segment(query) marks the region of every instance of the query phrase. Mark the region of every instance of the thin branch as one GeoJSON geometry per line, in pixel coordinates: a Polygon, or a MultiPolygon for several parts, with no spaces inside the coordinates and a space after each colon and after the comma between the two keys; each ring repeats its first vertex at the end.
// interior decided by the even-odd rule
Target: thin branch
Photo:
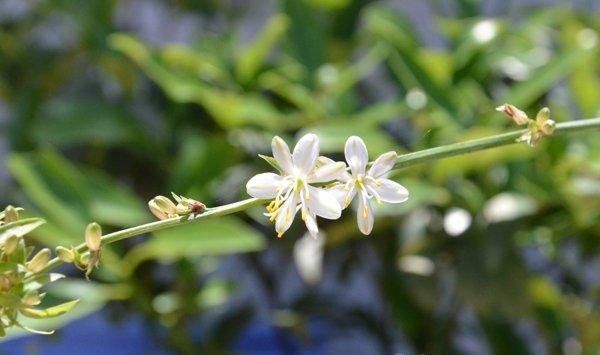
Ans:
{"type": "MultiPolygon", "coordinates": [[[[516,143],[515,140],[527,131],[525,129],[511,132],[428,149],[402,155],[397,158],[395,169],[405,168],[417,164],[438,159],[516,143]]],[[[102,246],[121,240],[143,234],[203,220],[230,214],[246,210],[252,207],[266,203],[268,200],[252,198],[241,201],[208,209],[204,213],[192,217],[186,216],[167,219],[133,227],[102,236],[102,246]]],[[[553,135],[571,133],[579,131],[600,129],[600,118],[587,119],[561,123],[557,124],[553,135]]],[[[41,272],[47,272],[63,263],[60,259],[54,257],[41,272]]],[[[83,243],[76,247],[78,252],[83,253],[87,251],[87,246],[83,243]]]]}

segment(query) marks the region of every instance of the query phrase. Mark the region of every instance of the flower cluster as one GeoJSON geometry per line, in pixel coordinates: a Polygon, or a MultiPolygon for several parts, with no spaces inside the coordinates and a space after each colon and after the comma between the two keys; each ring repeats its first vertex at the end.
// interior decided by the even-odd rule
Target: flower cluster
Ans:
{"type": "Polygon", "coordinates": [[[310,234],[315,238],[318,233],[317,216],[332,220],[340,218],[342,210],[347,208],[356,195],[358,196],[357,217],[359,230],[366,235],[370,234],[374,223],[374,218],[370,200],[374,199],[379,205],[383,202],[398,203],[406,201],[409,194],[406,188],[386,177],[396,161],[396,152],[386,152],[376,159],[368,169],[368,151],[362,139],[355,136],[348,138],[345,147],[345,157],[350,170],[344,162],[337,162],[319,155],[319,140],[315,134],[307,134],[298,141],[292,153],[286,143],[279,136],[272,139],[273,165],[279,170],[279,174],[271,173],[261,173],[250,179],[246,186],[248,194],[256,198],[265,199],[273,199],[267,207],[266,215],[275,225],[277,236],[281,237],[290,227],[297,212],[301,211],[301,216],[310,234]]]}
{"type": "Polygon", "coordinates": [[[553,134],[556,127],[556,124],[554,120],[550,119],[550,110],[546,107],[542,108],[537,114],[535,120],[529,118],[526,113],[514,106],[509,104],[505,104],[496,108],[496,110],[503,113],[519,125],[527,125],[528,130],[515,141],[520,142],[526,142],[531,147],[535,147],[544,136],[549,136],[553,134]]]}
{"type": "Polygon", "coordinates": [[[65,313],[72,309],[78,301],[71,301],[47,308],[39,308],[44,300],[46,294],[40,290],[44,285],[60,279],[65,275],[50,272],[46,269],[51,259],[51,250],[45,247],[34,253],[34,246],[30,246],[24,239],[27,234],[44,224],[44,220],[35,217],[21,218],[22,208],[9,206],[0,211],[0,339],[6,335],[5,329],[13,327],[19,327],[34,333],[48,334],[53,332],[32,329],[27,326],[27,318],[38,319],[55,317],[65,313]]]}

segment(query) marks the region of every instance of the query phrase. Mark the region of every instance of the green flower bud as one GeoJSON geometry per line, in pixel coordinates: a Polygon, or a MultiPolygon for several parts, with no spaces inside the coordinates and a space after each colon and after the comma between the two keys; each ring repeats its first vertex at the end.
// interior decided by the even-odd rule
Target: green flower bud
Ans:
{"type": "Polygon", "coordinates": [[[34,273],[40,272],[48,263],[52,254],[48,248],[43,248],[45,249],[40,250],[26,265],[29,270],[34,273]]]}
{"type": "Polygon", "coordinates": [[[188,206],[181,203],[177,204],[177,214],[180,215],[185,215],[190,213],[191,212],[191,208],[188,206]]]}
{"type": "Polygon", "coordinates": [[[19,218],[19,214],[17,209],[10,205],[6,207],[4,213],[5,211],[4,221],[7,223],[13,222],[18,220],[19,218]]]}
{"type": "Polygon", "coordinates": [[[164,196],[159,195],[153,199],[161,210],[168,215],[171,215],[176,214],[176,205],[168,198],[164,196]]]}
{"type": "Polygon", "coordinates": [[[536,121],[539,127],[541,127],[543,123],[549,119],[550,117],[550,112],[549,108],[545,107],[544,107],[537,113],[536,117],[536,121]]]}
{"type": "Polygon", "coordinates": [[[169,217],[167,214],[162,211],[158,205],[154,200],[150,200],[148,203],[148,206],[151,212],[160,220],[168,219],[169,217]]]}
{"type": "Polygon", "coordinates": [[[168,198],[160,195],[149,201],[148,206],[152,213],[158,218],[162,220],[165,219],[175,217],[177,216],[177,206],[168,198]]]}
{"type": "Polygon", "coordinates": [[[5,292],[9,291],[12,287],[12,283],[10,279],[7,277],[3,275],[0,275],[0,290],[1,292],[5,292]]]}
{"type": "Polygon", "coordinates": [[[56,249],[56,253],[59,259],[64,262],[69,263],[73,262],[75,258],[75,254],[72,250],[61,246],[57,246],[56,249]]]}
{"type": "Polygon", "coordinates": [[[549,119],[545,121],[544,121],[541,127],[541,129],[545,136],[546,135],[552,135],[556,127],[556,124],[554,120],[549,119]]]}
{"type": "Polygon", "coordinates": [[[15,235],[11,235],[5,240],[4,245],[4,252],[6,255],[10,255],[17,249],[19,242],[19,238],[15,235]]]}
{"type": "Polygon", "coordinates": [[[86,245],[90,251],[97,251],[100,249],[102,232],[100,225],[94,222],[89,224],[86,228],[85,235],[85,241],[86,245]]]}

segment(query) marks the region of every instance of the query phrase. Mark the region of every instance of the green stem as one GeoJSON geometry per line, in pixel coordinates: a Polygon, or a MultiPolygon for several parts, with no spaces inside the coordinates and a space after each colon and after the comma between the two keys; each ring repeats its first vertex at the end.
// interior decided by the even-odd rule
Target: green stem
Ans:
{"type": "MultiPolygon", "coordinates": [[[[527,130],[516,131],[468,141],[424,150],[399,156],[394,169],[403,168],[428,161],[511,144],[527,130]]],[[[207,209],[205,212],[192,218],[180,217],[162,220],[126,229],[102,236],[102,244],[104,245],[135,236],[168,228],[243,211],[255,206],[263,204],[269,200],[251,198],[234,203],[207,209]]],[[[555,135],[595,129],[600,129],[600,118],[589,119],[567,122],[556,124],[555,135]]],[[[54,257],[41,272],[46,272],[60,265],[63,261],[54,257]]],[[[75,248],[82,254],[88,250],[84,242],[75,248]]]]}
{"type": "MultiPolygon", "coordinates": [[[[517,139],[528,130],[524,129],[507,133],[492,136],[428,149],[402,155],[397,158],[395,169],[403,168],[428,161],[477,151],[515,143],[517,139]]],[[[600,129],[600,117],[589,119],[567,122],[557,124],[553,135],[556,135],[592,129],[600,129]]]]}

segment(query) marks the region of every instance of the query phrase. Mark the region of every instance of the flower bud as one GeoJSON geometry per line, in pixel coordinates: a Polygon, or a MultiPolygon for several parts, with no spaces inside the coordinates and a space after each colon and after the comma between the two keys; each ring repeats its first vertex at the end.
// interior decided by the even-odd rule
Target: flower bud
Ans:
{"type": "Polygon", "coordinates": [[[4,211],[5,212],[4,221],[7,223],[13,222],[18,220],[19,218],[19,214],[17,209],[10,205],[6,207],[4,211]]]}
{"type": "Polygon", "coordinates": [[[177,206],[177,214],[180,215],[185,215],[190,213],[191,211],[191,207],[182,203],[178,203],[177,206]]]}
{"type": "Polygon", "coordinates": [[[542,124],[541,129],[545,136],[546,135],[552,135],[556,127],[556,124],[554,120],[548,119],[542,124]]]}
{"type": "Polygon", "coordinates": [[[164,196],[159,195],[153,199],[161,210],[168,215],[171,215],[176,214],[176,205],[168,198],[164,196]]]}
{"type": "Polygon", "coordinates": [[[536,117],[536,121],[540,127],[545,121],[547,121],[550,117],[550,111],[547,107],[543,107],[537,114],[536,117]]]}
{"type": "Polygon", "coordinates": [[[90,251],[97,251],[100,249],[102,232],[99,224],[94,222],[89,224],[86,228],[85,235],[85,241],[86,245],[90,251]]]}
{"type": "Polygon", "coordinates": [[[41,303],[42,295],[41,295],[36,291],[32,291],[24,296],[21,300],[25,305],[30,306],[35,306],[41,303]]]}
{"type": "Polygon", "coordinates": [[[149,201],[148,205],[152,213],[161,220],[177,216],[177,206],[168,198],[160,195],[149,201]]]}
{"type": "Polygon", "coordinates": [[[11,235],[5,240],[4,245],[4,252],[6,255],[10,255],[17,249],[19,242],[19,238],[15,235],[11,235]]]}
{"type": "Polygon", "coordinates": [[[151,212],[160,220],[168,219],[169,218],[167,214],[162,211],[154,200],[150,200],[148,203],[148,206],[151,212]]]}
{"type": "Polygon", "coordinates": [[[4,275],[0,275],[0,292],[5,292],[9,291],[12,287],[12,283],[10,279],[4,275]]]}
{"type": "Polygon", "coordinates": [[[522,111],[517,108],[513,105],[508,104],[504,104],[496,108],[496,110],[503,113],[508,117],[512,119],[519,125],[524,125],[528,123],[529,119],[527,115],[522,111]]]}
{"type": "Polygon", "coordinates": [[[73,251],[62,246],[57,246],[55,250],[57,255],[60,260],[64,262],[69,263],[73,262],[75,258],[75,255],[73,251]]]}
{"type": "Polygon", "coordinates": [[[26,265],[29,270],[34,273],[36,273],[40,271],[47,265],[49,261],[51,256],[51,252],[48,248],[44,248],[37,253],[26,265]]]}

